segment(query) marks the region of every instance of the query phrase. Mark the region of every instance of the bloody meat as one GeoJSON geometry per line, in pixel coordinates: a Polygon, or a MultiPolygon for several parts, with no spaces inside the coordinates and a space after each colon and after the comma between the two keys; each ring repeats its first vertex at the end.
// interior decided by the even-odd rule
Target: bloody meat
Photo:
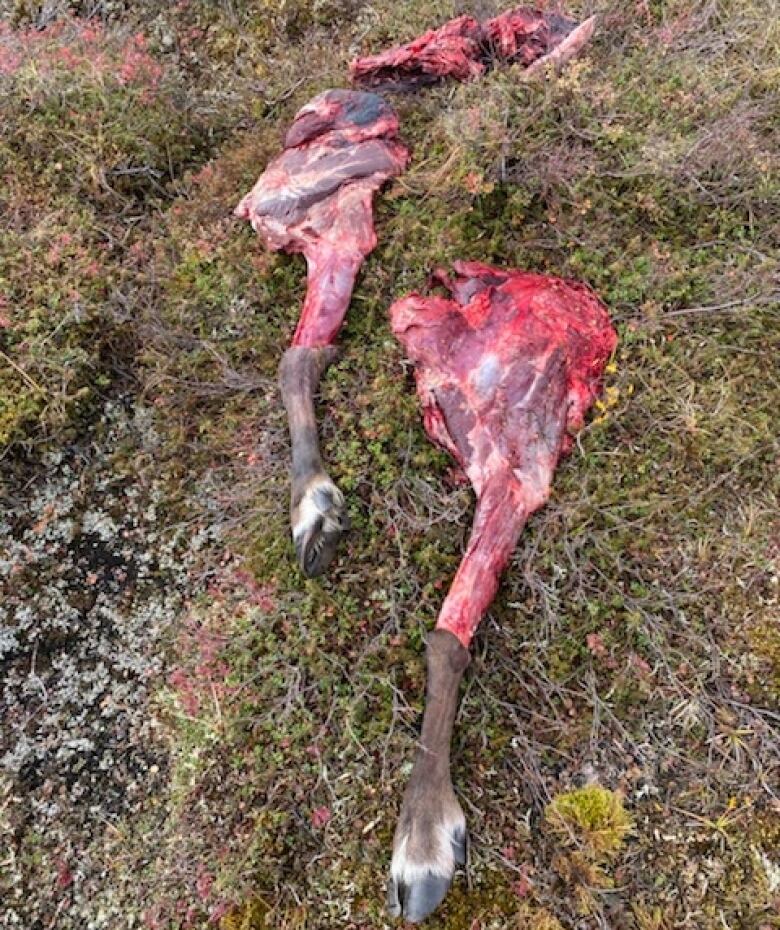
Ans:
{"type": "Polygon", "coordinates": [[[596,19],[592,17],[581,24],[567,17],[530,8],[519,7],[482,22],[467,14],[451,20],[438,29],[430,30],[408,43],[375,55],[356,59],[350,64],[350,74],[354,82],[360,86],[388,89],[409,89],[436,82],[447,77],[463,81],[479,77],[497,62],[519,63],[530,71],[538,70],[547,61],[562,63],[577,53],[593,34],[596,19]]]}
{"type": "Polygon", "coordinates": [[[439,272],[435,278],[449,290],[453,299],[413,294],[396,302],[391,309],[392,328],[415,365],[417,390],[423,406],[425,427],[432,440],[449,451],[463,469],[477,494],[477,504],[469,543],[437,621],[437,629],[449,630],[467,647],[480,620],[495,596],[502,571],[510,558],[528,516],[547,501],[556,464],[572,445],[572,433],[582,426],[585,414],[600,392],[604,369],[617,341],[605,307],[590,288],[581,283],[543,275],[501,269],[474,262],[456,262],[454,277],[439,272]]]}
{"type": "Polygon", "coordinates": [[[293,340],[293,346],[321,347],[334,342],[349,304],[356,276],[364,259],[376,246],[372,207],[373,195],[388,179],[404,171],[409,153],[398,137],[398,119],[390,105],[374,93],[345,90],[329,90],[316,97],[299,111],[285,138],[283,152],[269,164],[250,193],[243,198],[235,211],[237,216],[249,220],[270,249],[304,254],[308,269],[308,287],[303,309],[293,340]]]}

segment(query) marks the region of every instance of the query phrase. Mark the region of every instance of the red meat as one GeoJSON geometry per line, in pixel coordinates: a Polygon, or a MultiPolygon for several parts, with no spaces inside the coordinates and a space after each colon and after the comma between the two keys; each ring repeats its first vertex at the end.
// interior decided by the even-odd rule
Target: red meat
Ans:
{"type": "Polygon", "coordinates": [[[372,209],[373,194],[391,177],[400,174],[407,162],[408,150],[397,137],[398,121],[394,110],[377,94],[345,90],[329,90],[316,97],[300,110],[286,135],[283,152],[268,166],[250,193],[238,205],[235,215],[249,220],[270,249],[304,253],[308,268],[308,286],[302,314],[293,339],[293,346],[322,347],[333,343],[348,307],[356,275],[366,255],[376,246],[372,209]]]}
{"type": "Polygon", "coordinates": [[[479,622],[495,595],[501,572],[507,564],[528,516],[546,502],[556,464],[572,445],[571,433],[582,426],[584,415],[599,394],[604,367],[616,344],[616,335],[603,304],[591,289],[580,283],[542,275],[504,270],[474,262],[457,262],[452,280],[440,271],[436,278],[449,289],[454,299],[413,294],[396,302],[391,309],[392,327],[415,366],[418,393],[423,404],[425,428],[432,439],[450,452],[465,472],[478,496],[470,542],[440,613],[436,627],[450,631],[467,647],[479,622]]]}
{"type": "Polygon", "coordinates": [[[450,21],[438,29],[429,31],[407,44],[395,47],[377,55],[355,59],[349,67],[353,81],[363,86],[403,89],[433,83],[446,77],[462,80],[470,80],[481,75],[496,61],[518,62],[524,66],[540,65],[547,59],[563,62],[576,53],[590,38],[596,25],[593,17],[579,25],[575,21],[562,16],[534,9],[519,7],[482,23],[470,16],[462,16],[450,21]]]}
{"type": "Polygon", "coordinates": [[[481,75],[485,70],[481,45],[482,28],[478,21],[470,16],[461,16],[434,30],[430,30],[407,44],[393,48],[377,55],[357,59],[350,63],[350,76],[355,82],[365,86],[376,86],[399,82],[417,85],[432,83],[445,76],[449,76],[459,80],[467,80],[481,75]]]}

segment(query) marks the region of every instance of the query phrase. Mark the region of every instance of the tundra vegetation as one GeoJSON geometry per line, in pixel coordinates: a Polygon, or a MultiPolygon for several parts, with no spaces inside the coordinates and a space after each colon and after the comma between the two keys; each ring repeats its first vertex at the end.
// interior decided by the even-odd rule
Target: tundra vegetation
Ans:
{"type": "Polygon", "coordinates": [[[557,474],[552,501],[531,521],[473,650],[453,752],[473,842],[470,865],[430,928],[766,929],[780,923],[778,768],[779,352],[778,300],[780,21],[763,0],[593,0],[570,11],[601,14],[600,32],[583,58],[543,83],[502,67],[474,85],[447,85],[395,100],[413,163],[377,202],[379,246],[364,266],[340,342],[344,353],[322,382],[323,451],[336,484],[348,494],[354,530],[328,578],[303,580],[287,538],[287,438],[274,370],[294,328],[306,280],[300,258],[268,254],[230,211],[275,152],[294,111],[320,89],[343,85],[350,57],[413,36],[465,8],[452,2],[283,0],[149,2],[0,0],[0,622],[0,895],[3,926],[30,928],[380,928],[391,835],[421,716],[424,674],[422,646],[468,535],[472,497],[424,435],[409,373],[388,326],[387,306],[440,263],[468,257],[586,279],[610,306],[621,337],[600,409],[557,474]]]}

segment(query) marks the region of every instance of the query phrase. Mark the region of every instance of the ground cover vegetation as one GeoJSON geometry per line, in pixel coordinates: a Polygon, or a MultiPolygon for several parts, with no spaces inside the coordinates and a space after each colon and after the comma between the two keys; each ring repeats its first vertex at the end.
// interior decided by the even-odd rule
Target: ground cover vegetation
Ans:
{"type": "Polygon", "coordinates": [[[531,521],[474,650],[456,730],[454,775],[473,838],[470,866],[429,926],[441,930],[724,927],[759,930],[780,925],[778,769],[778,465],[779,20],[761,0],[595,0],[570,11],[601,14],[601,28],[588,53],[559,76],[531,84],[510,67],[471,85],[448,85],[395,99],[413,163],[377,202],[379,246],[363,268],[342,338],[342,357],[322,381],[323,454],[349,501],[353,532],[327,579],[303,581],[287,540],[287,437],[274,371],[293,330],[305,283],[301,259],[267,254],[230,211],[266,164],[295,110],[322,88],[343,85],[350,57],[410,37],[466,8],[452,2],[148,2],[0,2],[0,822],[0,923],[27,928],[380,928],[391,835],[420,720],[424,678],[422,644],[463,550],[472,498],[423,433],[409,372],[386,319],[390,300],[423,284],[431,267],[464,257],[585,278],[609,305],[621,335],[602,403],[557,476],[551,503],[531,521]]]}

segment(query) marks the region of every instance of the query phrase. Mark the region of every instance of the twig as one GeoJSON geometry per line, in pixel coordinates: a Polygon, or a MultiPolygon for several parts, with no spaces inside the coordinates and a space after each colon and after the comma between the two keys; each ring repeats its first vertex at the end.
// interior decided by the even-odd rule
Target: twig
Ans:
{"type": "Polygon", "coordinates": [[[736,309],[751,304],[758,305],[762,305],[770,303],[778,299],[778,295],[770,295],[762,297],[749,297],[720,304],[714,305],[684,308],[663,313],[663,317],[674,317],[684,315],[688,315],[719,312],[736,309]]]}
{"type": "Polygon", "coordinates": [[[46,396],[46,391],[22,368],[11,358],[4,352],[0,349],[0,357],[6,360],[11,367],[19,373],[25,381],[42,395],[46,396]]]}

